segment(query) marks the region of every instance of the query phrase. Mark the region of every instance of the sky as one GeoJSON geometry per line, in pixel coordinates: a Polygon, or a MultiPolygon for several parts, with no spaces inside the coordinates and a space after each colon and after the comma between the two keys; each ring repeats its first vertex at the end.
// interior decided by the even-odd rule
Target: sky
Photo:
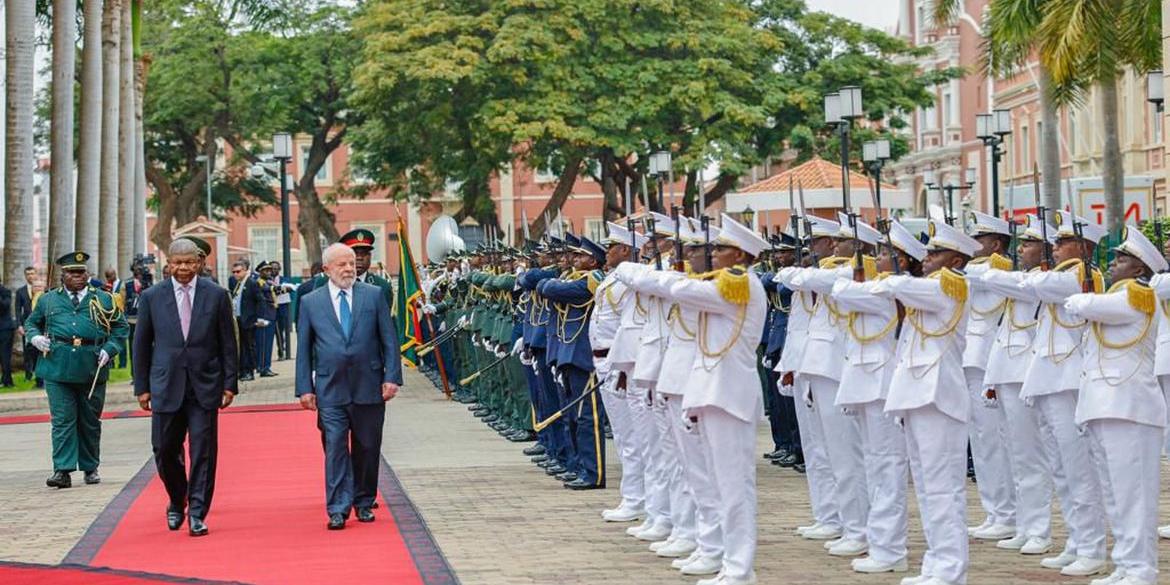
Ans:
{"type": "Polygon", "coordinates": [[[897,24],[899,0],[806,0],[806,5],[812,10],[827,12],[857,21],[880,30],[890,30],[897,24]]]}

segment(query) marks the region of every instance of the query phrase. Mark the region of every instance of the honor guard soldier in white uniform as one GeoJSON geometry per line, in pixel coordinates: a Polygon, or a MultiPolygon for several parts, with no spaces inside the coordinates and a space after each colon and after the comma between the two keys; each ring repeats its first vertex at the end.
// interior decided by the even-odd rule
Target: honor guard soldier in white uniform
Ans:
{"type": "MultiPolygon", "coordinates": [[[[984,380],[991,350],[1006,302],[1005,297],[981,285],[980,277],[989,269],[1011,270],[1013,263],[1008,256],[1012,237],[1012,228],[1006,220],[975,211],[971,211],[971,234],[983,247],[965,269],[969,285],[969,309],[967,334],[963,362],[968,391],[975,404],[981,404],[985,389],[984,380]]],[[[985,517],[982,523],[967,529],[970,535],[979,540],[1000,540],[1013,537],[1016,532],[1015,490],[1010,466],[1006,424],[1003,408],[972,408],[970,427],[970,447],[977,479],[976,485],[985,517]]]]}
{"type": "MultiPolygon", "coordinates": [[[[786,341],[777,370],[782,373],[781,382],[782,393],[790,391],[796,396],[795,408],[805,463],[809,494],[814,521],[812,525],[797,527],[797,533],[805,539],[831,541],[841,537],[842,531],[840,510],[835,496],[836,484],[825,445],[826,437],[819,418],[813,407],[802,398],[808,385],[808,377],[802,368],[808,344],[810,324],[817,307],[816,295],[812,291],[798,290],[790,286],[791,279],[800,273],[800,267],[791,267],[780,270],[775,279],[793,291],[786,341]]],[[[805,219],[803,234],[809,238],[808,258],[818,267],[820,260],[833,257],[834,237],[840,232],[840,223],[808,214],[805,219]]]]}
{"type": "Polygon", "coordinates": [[[1072,295],[1084,292],[1103,292],[1103,276],[1095,267],[1086,273],[1084,258],[1092,262],[1097,242],[1107,233],[1105,229],[1062,210],[1055,210],[1054,221],[1056,230],[1053,254],[1056,265],[1051,271],[1029,273],[1020,286],[1034,299],[1043,303],[1039,314],[1031,361],[1020,395],[1040,419],[1043,444],[1054,446],[1053,477],[1061,503],[1060,507],[1069,535],[1061,555],[1041,561],[1042,566],[1060,570],[1065,576],[1089,576],[1105,571],[1105,522],[1101,488],[1097,474],[1084,472],[1092,467],[1089,450],[1089,439],[1075,423],[1077,395],[1083,369],[1081,352],[1087,325],[1085,321],[1071,318],[1064,309],[1064,302],[1072,295]]]}
{"type": "MultiPolygon", "coordinates": [[[[1154,370],[1167,402],[1168,420],[1170,416],[1170,273],[1160,273],[1153,276],[1150,281],[1150,285],[1153,289],[1157,298],[1159,307],[1157,314],[1157,332],[1154,370]]],[[[1170,539],[1170,525],[1158,527],[1159,538],[1170,539]]],[[[1170,431],[1166,436],[1167,444],[1164,449],[1170,453],[1170,431]]],[[[1170,430],[1170,420],[1168,421],[1168,430],[1170,430]]]]}
{"type": "Polygon", "coordinates": [[[886,399],[886,411],[903,420],[912,475],[927,544],[920,576],[903,579],[902,585],[960,585],[966,583],[968,564],[968,537],[966,531],[966,464],[967,422],[970,416],[970,400],[966,391],[962,362],[966,324],[968,288],[962,268],[982,247],[976,240],[944,223],[932,221],[923,272],[927,277],[894,276],[882,280],[878,293],[891,295],[905,307],[906,314],[898,351],[898,361],[886,399]]]}
{"type": "MultiPolygon", "coordinates": [[[[866,522],[868,558],[854,560],[851,567],[859,573],[907,572],[907,491],[908,465],[904,433],[885,412],[885,400],[894,369],[899,316],[896,304],[891,298],[873,293],[882,280],[896,272],[919,276],[927,248],[903,226],[896,222],[890,224],[889,241],[880,245],[877,260],[878,279],[864,282],[841,280],[834,284],[832,295],[840,310],[848,314],[845,360],[836,406],[853,411],[860,425],[864,452],[864,467],[869,498],[869,514],[866,522]]],[[[871,235],[884,241],[886,237],[875,231],[871,235]]],[[[873,228],[860,224],[867,232],[873,228]]]]}
{"type": "Polygon", "coordinates": [[[1076,423],[1087,429],[1105,493],[1105,505],[1114,539],[1112,554],[1115,570],[1111,576],[1093,581],[1093,585],[1154,585],[1158,574],[1157,526],[1160,462],[1167,407],[1154,372],[1155,333],[1153,329],[1157,303],[1153,291],[1145,282],[1154,274],[1168,270],[1161,252],[1137,229],[1123,228],[1124,241],[1115,249],[1116,256],[1110,267],[1113,284],[1106,294],[1076,294],[1064,304],[1071,318],[1090,321],[1083,356],[1083,371],[1076,413],[1076,423]]]}
{"type": "Polygon", "coordinates": [[[1039,305],[1028,292],[1020,287],[1028,271],[1040,271],[1046,257],[1046,250],[1056,232],[1055,228],[1042,225],[1035,215],[1028,215],[1025,229],[1019,235],[1019,271],[991,268],[980,277],[980,286],[1006,297],[1004,312],[993,343],[984,381],[985,393],[984,404],[975,408],[1001,407],[1006,418],[1010,448],[1009,453],[1017,507],[1017,530],[1015,536],[998,542],[997,548],[1019,551],[1024,554],[1042,554],[1051,550],[1051,505],[1053,469],[1042,432],[1039,411],[1026,405],[1020,394],[1031,358],[1039,305]]]}

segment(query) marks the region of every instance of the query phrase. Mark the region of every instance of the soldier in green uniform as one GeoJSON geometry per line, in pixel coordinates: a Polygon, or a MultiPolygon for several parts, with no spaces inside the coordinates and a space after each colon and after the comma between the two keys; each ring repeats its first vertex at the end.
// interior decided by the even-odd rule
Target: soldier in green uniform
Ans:
{"type": "Polygon", "coordinates": [[[45,483],[50,487],[71,488],[70,472],[79,469],[85,473],[85,484],[100,483],[98,472],[101,428],[100,417],[103,409],[110,357],[123,352],[130,327],[109,293],[88,285],[89,279],[86,265],[89,255],[83,252],[73,252],[57,259],[56,263],[61,271],[63,286],[42,294],[24,325],[30,344],[41,352],[35,374],[44,380],[50,406],[54,473],[45,483]]]}

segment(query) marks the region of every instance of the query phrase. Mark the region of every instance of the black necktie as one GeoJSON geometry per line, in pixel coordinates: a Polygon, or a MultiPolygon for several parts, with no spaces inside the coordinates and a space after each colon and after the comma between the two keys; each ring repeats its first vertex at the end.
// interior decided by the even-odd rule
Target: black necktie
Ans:
{"type": "Polygon", "coordinates": [[[72,303],[74,307],[74,308],[78,308],[80,304],[80,300],[79,293],[74,292],[76,293],[72,293],[72,303]]]}

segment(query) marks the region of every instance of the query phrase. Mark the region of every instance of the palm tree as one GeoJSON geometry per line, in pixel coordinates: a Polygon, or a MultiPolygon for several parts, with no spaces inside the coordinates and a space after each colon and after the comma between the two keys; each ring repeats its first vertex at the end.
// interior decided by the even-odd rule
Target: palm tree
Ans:
{"type": "Polygon", "coordinates": [[[118,210],[120,161],[119,134],[120,115],[119,84],[120,78],[121,0],[106,0],[102,20],[102,60],[103,64],[102,95],[103,110],[101,162],[98,255],[98,271],[117,265],[118,210]]]}
{"type": "Polygon", "coordinates": [[[1124,176],[1119,139],[1119,119],[1117,82],[1123,68],[1132,67],[1139,75],[1159,66],[1161,59],[1161,3],[1157,0],[1124,0],[1107,3],[1090,0],[1048,0],[1043,9],[1043,19],[1037,31],[1040,59],[1052,75],[1052,93],[1063,103],[1074,103],[1084,99],[1090,88],[1098,88],[1104,137],[1103,152],[1103,176],[1106,201],[1106,222],[1111,232],[1116,233],[1124,222],[1123,198],[1124,176]]]}
{"type": "Polygon", "coordinates": [[[102,124],[102,31],[101,27],[103,6],[102,0],[86,0],[83,6],[83,42],[81,84],[81,100],[75,232],[76,247],[93,255],[89,264],[91,270],[96,270],[98,258],[98,221],[99,213],[102,124]]]}
{"type": "Polygon", "coordinates": [[[121,4],[121,18],[119,55],[120,59],[119,70],[119,114],[120,120],[118,125],[119,153],[118,227],[116,268],[124,273],[128,270],[133,256],[133,247],[134,210],[137,199],[135,193],[136,183],[135,174],[137,167],[136,159],[137,131],[134,91],[135,82],[132,35],[132,9],[130,0],[123,0],[121,4]]]}
{"type": "Polygon", "coordinates": [[[142,0],[132,0],[132,26],[135,85],[134,83],[135,153],[135,190],[133,233],[133,252],[137,254],[145,252],[146,244],[146,193],[144,133],[143,110],[148,59],[142,55],[141,42],[142,0]]]}
{"type": "Polygon", "coordinates": [[[73,182],[74,124],[74,80],[76,64],[76,0],[53,0],[52,53],[52,111],[51,116],[50,209],[48,231],[48,259],[54,259],[74,249],[74,227],[75,210],[73,182]]]}
{"type": "MultiPolygon", "coordinates": [[[[984,39],[980,67],[990,78],[1009,75],[1028,65],[1034,53],[1036,33],[1042,19],[1042,9],[1048,0],[997,0],[991,2],[981,31],[984,39]]],[[[1061,208],[1060,180],[1059,104],[1051,92],[1051,76],[1042,64],[1036,79],[1043,126],[1038,149],[1042,178],[1042,202],[1049,209],[1061,208]]],[[[965,0],[935,0],[933,19],[939,27],[955,21],[965,0]]]]}
{"type": "Polygon", "coordinates": [[[32,261],[32,201],[34,161],[33,151],[34,79],[34,0],[9,0],[6,4],[6,133],[4,273],[7,282],[19,282],[23,268],[32,261]]]}

